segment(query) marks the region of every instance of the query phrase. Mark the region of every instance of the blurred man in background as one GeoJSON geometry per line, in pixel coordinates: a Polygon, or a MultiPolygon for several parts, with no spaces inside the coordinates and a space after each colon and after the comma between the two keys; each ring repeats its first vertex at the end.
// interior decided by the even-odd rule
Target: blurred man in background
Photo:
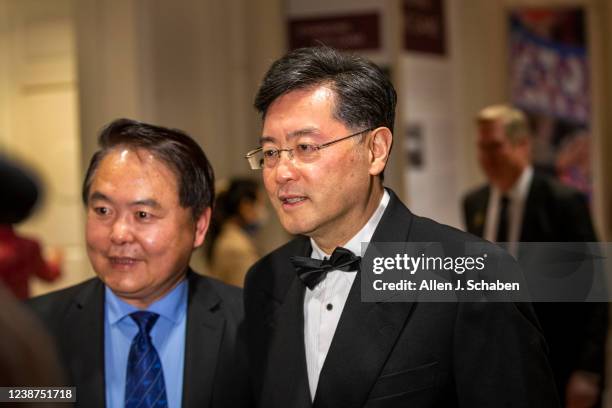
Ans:
{"type": "MultiPolygon", "coordinates": [[[[522,111],[506,105],[495,105],[484,108],[477,116],[477,145],[479,162],[488,180],[488,184],[467,195],[464,200],[464,213],[467,230],[490,241],[503,243],[521,262],[523,255],[520,250],[519,242],[595,242],[596,236],[592,224],[586,197],[578,191],[564,185],[551,178],[535,173],[531,163],[531,138],[526,117],[522,111]]],[[[604,303],[541,303],[533,304],[550,348],[550,358],[561,399],[567,407],[592,407],[599,405],[604,384],[605,352],[608,305],[604,303]]]]}

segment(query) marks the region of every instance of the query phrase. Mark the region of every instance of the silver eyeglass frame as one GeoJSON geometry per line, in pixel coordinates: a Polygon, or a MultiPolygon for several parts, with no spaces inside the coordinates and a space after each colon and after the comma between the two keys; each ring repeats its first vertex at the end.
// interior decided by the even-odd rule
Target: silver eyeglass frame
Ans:
{"type": "MultiPolygon", "coordinates": [[[[341,138],[330,141],[325,143],[319,144],[314,144],[313,147],[315,147],[317,151],[325,148],[337,143],[373,130],[377,128],[374,127],[372,128],[368,128],[341,138]]],[[[248,162],[252,170],[260,170],[264,168],[264,166],[258,165],[252,160],[256,154],[262,151],[264,147],[260,147],[246,153],[245,158],[248,162]]],[[[279,160],[283,151],[288,152],[290,158],[294,158],[293,152],[295,149],[295,147],[293,148],[273,149],[278,152],[278,156],[279,160]]]]}

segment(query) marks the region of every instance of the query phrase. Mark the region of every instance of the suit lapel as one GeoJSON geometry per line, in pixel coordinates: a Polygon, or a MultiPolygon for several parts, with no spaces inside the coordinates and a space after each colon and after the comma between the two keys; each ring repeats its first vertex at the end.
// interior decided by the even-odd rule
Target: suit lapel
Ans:
{"type": "Polygon", "coordinates": [[[542,180],[538,175],[534,174],[531,183],[527,197],[525,201],[523,217],[521,225],[521,231],[519,235],[521,242],[529,242],[535,240],[543,240],[543,231],[547,232],[551,231],[552,227],[548,222],[550,215],[545,211],[541,210],[548,207],[541,204],[546,201],[545,196],[545,189],[542,185],[542,180]]]}
{"type": "Polygon", "coordinates": [[[226,322],[224,316],[218,311],[221,300],[209,282],[201,278],[191,271],[187,273],[189,284],[189,293],[187,315],[187,324],[185,342],[185,357],[183,383],[183,390],[182,407],[199,407],[203,408],[210,407],[218,356],[220,351],[220,346],[226,322]]]}
{"type": "Polygon", "coordinates": [[[68,368],[74,384],[77,388],[77,400],[80,406],[85,406],[95,408],[103,408],[105,404],[104,337],[104,285],[97,277],[79,293],[64,318],[63,329],[67,335],[62,337],[63,341],[61,345],[62,351],[68,358],[69,364],[68,368]]]}
{"type": "MultiPolygon", "coordinates": [[[[350,291],[321,373],[313,407],[336,407],[345,406],[356,407],[363,406],[371,389],[378,377],[412,309],[413,304],[409,302],[393,303],[371,303],[361,302],[361,272],[356,278],[350,291]]],[[[370,242],[403,242],[408,239],[409,231],[414,217],[390,190],[391,198],[389,204],[370,242]]]]}
{"type": "Polygon", "coordinates": [[[309,256],[311,249],[309,240],[302,236],[298,251],[281,257],[282,262],[279,268],[283,276],[290,276],[285,285],[285,289],[276,294],[279,305],[267,319],[271,335],[264,386],[262,391],[261,406],[281,406],[295,408],[306,408],[311,406],[304,347],[304,324],[303,303],[305,288],[303,284],[297,279],[294,267],[288,260],[291,255],[309,256]],[[284,298],[281,294],[286,291],[284,298]]]}
{"type": "Polygon", "coordinates": [[[490,187],[486,186],[478,195],[474,201],[474,207],[468,216],[467,225],[469,232],[480,237],[484,237],[484,230],[490,195],[490,187]]]}

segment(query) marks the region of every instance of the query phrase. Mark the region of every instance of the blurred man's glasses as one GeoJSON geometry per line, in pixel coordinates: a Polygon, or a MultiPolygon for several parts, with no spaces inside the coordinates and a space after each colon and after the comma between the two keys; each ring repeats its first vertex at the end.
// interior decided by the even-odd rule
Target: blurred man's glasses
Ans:
{"type": "Polygon", "coordinates": [[[320,150],[337,143],[373,130],[375,128],[369,128],[332,141],[321,144],[299,143],[294,148],[278,149],[262,147],[248,152],[245,156],[252,170],[259,170],[265,168],[273,168],[278,164],[282,151],[287,152],[290,159],[294,159],[301,163],[310,163],[316,161],[320,156],[320,150]]]}

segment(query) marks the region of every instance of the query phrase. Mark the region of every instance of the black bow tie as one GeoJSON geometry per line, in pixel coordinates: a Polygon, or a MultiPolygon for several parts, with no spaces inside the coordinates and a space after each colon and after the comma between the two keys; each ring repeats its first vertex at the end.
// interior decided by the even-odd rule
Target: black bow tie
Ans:
{"type": "Polygon", "coordinates": [[[337,247],[334,251],[329,259],[320,260],[308,257],[292,256],[290,261],[296,269],[299,278],[311,291],[317,284],[323,280],[328,272],[334,270],[340,270],[348,272],[357,270],[361,257],[354,255],[351,251],[341,247],[337,247]]]}

